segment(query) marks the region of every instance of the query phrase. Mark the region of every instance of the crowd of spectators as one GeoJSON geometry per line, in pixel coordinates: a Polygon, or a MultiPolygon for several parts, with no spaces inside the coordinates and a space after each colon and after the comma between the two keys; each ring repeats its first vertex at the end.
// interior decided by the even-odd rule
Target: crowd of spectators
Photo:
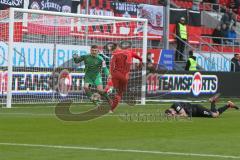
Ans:
{"type": "Polygon", "coordinates": [[[236,23],[236,18],[233,13],[231,8],[230,10],[226,10],[226,11],[223,15],[221,19],[220,25],[217,26],[214,30],[212,34],[212,39],[214,43],[221,44],[238,45],[239,45],[239,42],[237,40],[236,23]]]}
{"type": "MultiPolygon", "coordinates": [[[[214,5],[212,6],[214,10],[219,11],[219,8],[221,12],[225,12],[228,9],[232,9],[233,12],[235,12],[235,14],[240,15],[240,0],[202,0],[202,2],[207,3],[211,3],[214,5]]],[[[239,19],[240,21],[240,16],[239,19]]],[[[194,0],[193,1],[194,3],[194,0]]]]}
{"type": "Polygon", "coordinates": [[[227,7],[231,9],[236,13],[239,14],[240,12],[240,0],[218,0],[221,1],[222,5],[227,7]]]}

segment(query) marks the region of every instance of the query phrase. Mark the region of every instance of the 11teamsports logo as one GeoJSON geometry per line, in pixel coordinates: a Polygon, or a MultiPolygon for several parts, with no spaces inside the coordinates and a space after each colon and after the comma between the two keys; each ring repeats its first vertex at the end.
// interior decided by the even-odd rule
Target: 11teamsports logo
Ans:
{"type": "Polygon", "coordinates": [[[149,74],[147,77],[147,94],[152,95],[156,95],[156,94],[160,95],[165,94],[188,94],[192,93],[193,95],[197,97],[201,94],[209,94],[216,93],[218,88],[218,77],[215,75],[204,75],[197,71],[194,75],[190,74],[149,74]]]}

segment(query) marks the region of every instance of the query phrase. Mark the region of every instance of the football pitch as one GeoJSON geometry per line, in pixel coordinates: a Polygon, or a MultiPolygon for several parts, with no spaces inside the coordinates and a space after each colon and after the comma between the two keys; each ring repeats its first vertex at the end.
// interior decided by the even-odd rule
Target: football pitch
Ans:
{"type": "MultiPolygon", "coordinates": [[[[159,103],[157,104],[148,104],[144,106],[138,106],[130,107],[126,105],[121,105],[114,114],[108,114],[93,120],[84,122],[80,121],[69,122],[58,119],[54,113],[54,105],[47,104],[31,105],[15,105],[12,109],[0,108],[0,160],[41,160],[46,159],[57,160],[61,159],[82,160],[108,160],[112,159],[117,160],[177,160],[181,159],[188,160],[205,160],[240,159],[240,112],[231,108],[218,118],[198,118],[178,119],[164,117],[162,113],[171,103],[159,103]]],[[[80,113],[92,107],[91,105],[74,104],[70,110],[74,113],[80,113]]],[[[226,101],[220,101],[217,106],[222,106],[226,101]]],[[[240,101],[237,101],[236,105],[240,105],[240,101]]],[[[202,103],[208,106],[208,103],[202,103]]]]}

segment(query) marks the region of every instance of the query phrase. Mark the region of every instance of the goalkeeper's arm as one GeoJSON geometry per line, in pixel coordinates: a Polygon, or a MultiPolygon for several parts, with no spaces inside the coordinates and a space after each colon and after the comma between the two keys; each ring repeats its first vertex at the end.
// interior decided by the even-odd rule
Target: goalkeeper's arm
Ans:
{"type": "Polygon", "coordinates": [[[77,54],[73,54],[73,60],[76,64],[81,62],[82,61],[83,61],[85,56],[84,55],[82,56],[78,56],[77,54]]]}

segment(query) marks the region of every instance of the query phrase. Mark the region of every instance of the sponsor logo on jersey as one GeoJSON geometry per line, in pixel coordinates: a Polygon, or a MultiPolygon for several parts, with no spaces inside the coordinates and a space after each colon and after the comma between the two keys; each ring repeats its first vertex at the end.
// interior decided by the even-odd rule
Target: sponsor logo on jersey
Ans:
{"type": "Polygon", "coordinates": [[[181,106],[177,106],[176,111],[180,112],[179,111],[181,110],[181,106]]]}

